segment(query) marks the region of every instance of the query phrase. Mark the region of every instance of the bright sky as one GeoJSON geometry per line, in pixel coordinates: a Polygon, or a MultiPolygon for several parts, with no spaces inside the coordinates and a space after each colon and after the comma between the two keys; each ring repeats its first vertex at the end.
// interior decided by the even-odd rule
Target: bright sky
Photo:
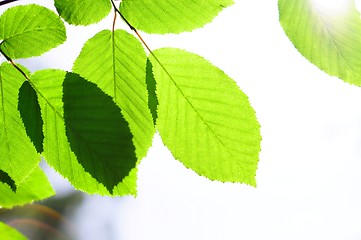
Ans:
{"type": "MultiPolygon", "coordinates": [[[[210,24],[198,31],[179,35],[158,36],[142,34],[152,49],[164,46],[180,47],[202,55],[235,79],[240,87],[249,97],[262,127],[262,148],[257,176],[258,188],[253,188],[245,185],[213,182],[197,175],[172,157],[169,151],[162,145],[159,135],[155,137],[153,146],[139,167],[138,194],[137,198],[130,197],[116,198],[89,197],[73,221],[79,230],[79,239],[164,240],[220,240],[263,240],[267,239],[274,240],[360,240],[361,234],[361,89],[325,74],[300,55],[290,42],[280,27],[276,0],[235,0],[236,4],[226,10],[210,24]],[[108,235],[109,231],[115,235],[112,239],[108,235]]],[[[31,63],[23,63],[34,70],[39,68],[56,67],[69,70],[72,64],[68,59],[74,59],[80,50],[82,42],[99,31],[93,29],[88,33],[86,29],[75,27],[68,31],[69,42],[31,63]],[[62,52],[65,59],[59,57],[62,52]]],[[[102,22],[107,28],[111,28],[111,19],[102,22]]]]}

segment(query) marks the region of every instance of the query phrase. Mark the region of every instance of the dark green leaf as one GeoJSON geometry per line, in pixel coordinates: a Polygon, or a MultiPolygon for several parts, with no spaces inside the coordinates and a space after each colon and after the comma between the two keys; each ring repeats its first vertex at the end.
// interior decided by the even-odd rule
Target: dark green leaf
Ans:
{"type": "Polygon", "coordinates": [[[150,61],[148,59],[147,63],[146,72],[146,80],[148,92],[148,106],[152,114],[154,125],[156,125],[157,113],[158,100],[156,94],[156,83],[152,70],[152,65],[150,61]]]}
{"type": "Polygon", "coordinates": [[[43,123],[41,116],[40,107],[38,101],[37,94],[28,81],[25,81],[22,85],[19,91],[19,98],[18,107],[23,123],[24,123],[27,134],[32,141],[38,153],[41,153],[43,150],[43,141],[44,137],[42,129],[43,123]]]}
{"type": "Polygon", "coordinates": [[[105,186],[112,193],[114,187],[122,181],[136,165],[137,160],[135,154],[135,149],[132,140],[132,136],[128,124],[121,115],[120,110],[115,104],[111,98],[99,89],[96,85],[85,80],[78,75],[71,73],[67,73],[63,85],[64,119],[65,119],[66,131],[71,148],[76,155],[79,162],[87,172],[105,186]]]}
{"type": "MultiPolygon", "coordinates": [[[[69,180],[74,187],[90,194],[113,195],[117,195],[136,194],[136,168],[132,169],[128,176],[108,176],[111,180],[105,180],[105,174],[119,174],[119,166],[124,167],[122,159],[114,159],[114,157],[125,156],[124,149],[119,148],[120,144],[112,135],[110,143],[108,139],[106,139],[109,133],[108,123],[109,121],[109,127],[114,128],[114,122],[120,119],[119,113],[112,116],[100,116],[96,114],[92,115],[91,112],[95,112],[100,111],[97,101],[106,102],[104,108],[109,108],[109,102],[105,96],[101,97],[100,90],[94,90],[93,86],[87,83],[73,84],[76,89],[83,86],[92,92],[87,93],[80,89],[78,93],[72,91],[71,86],[73,82],[79,76],[67,73],[65,71],[49,69],[35,72],[32,76],[30,80],[38,95],[42,116],[44,123],[44,150],[43,154],[46,161],[57,171],[63,176],[69,180]],[[124,177],[120,183],[111,191],[107,191],[118,179],[124,177]],[[91,166],[92,161],[99,169],[95,169],[100,173],[94,173],[91,166]],[[76,118],[82,111],[88,119],[80,117],[78,123],[76,118]],[[105,153],[106,148],[111,148],[111,152],[105,153]],[[88,98],[89,104],[86,106],[85,98],[88,98]],[[80,99],[72,99],[78,95],[80,99]],[[94,125],[89,126],[89,123],[97,123],[94,125]],[[104,122],[98,123],[101,118],[104,122]],[[63,85],[65,95],[63,98],[63,85]],[[75,103],[69,102],[71,98],[75,103]],[[114,151],[119,151],[122,153],[114,153],[114,151]],[[110,159],[115,161],[108,163],[110,159]],[[89,157],[88,161],[84,157],[89,157]],[[100,154],[97,152],[99,147],[100,154]],[[90,97],[88,94],[94,94],[90,97]],[[106,143],[111,146],[105,146],[106,143]],[[111,173],[109,171],[113,167],[111,173]]],[[[134,160],[130,158],[127,171],[134,160]]],[[[119,136],[119,142],[123,141],[122,137],[127,137],[126,133],[124,136],[119,136]]],[[[131,144],[126,144],[127,152],[131,148],[131,144]]],[[[124,120],[120,120],[118,125],[121,127],[124,120]]],[[[120,130],[115,129],[119,135],[121,135],[120,130]]],[[[108,112],[116,111],[107,109],[108,112]]],[[[124,175],[124,170],[120,174],[124,175]]]]}

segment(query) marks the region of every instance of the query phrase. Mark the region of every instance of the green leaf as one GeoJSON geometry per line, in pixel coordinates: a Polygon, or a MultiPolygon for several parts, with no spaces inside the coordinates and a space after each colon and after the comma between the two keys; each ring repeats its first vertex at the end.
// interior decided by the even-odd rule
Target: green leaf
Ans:
{"type": "Polygon", "coordinates": [[[346,82],[360,86],[361,84],[361,25],[360,14],[356,9],[354,1],[348,1],[344,9],[339,9],[340,13],[330,12],[326,12],[316,7],[312,1],[304,0],[278,0],[280,22],[286,34],[301,54],[318,67],[330,75],[339,77],[346,82]]]}
{"type": "Polygon", "coordinates": [[[106,17],[109,13],[111,9],[111,2],[108,0],[55,0],[55,6],[60,16],[66,21],[71,24],[76,25],[87,25],[99,22],[101,20],[106,17]]]}
{"type": "Polygon", "coordinates": [[[130,34],[122,30],[117,30],[114,32],[107,30],[103,30],[90,39],[84,46],[73,67],[73,71],[79,74],[86,79],[98,85],[106,94],[110,95],[121,109],[124,117],[129,124],[130,129],[133,135],[133,142],[136,148],[136,155],[139,160],[145,156],[152,143],[152,139],[155,131],[151,113],[148,107],[148,98],[146,82],[146,66],[147,58],[143,48],[138,40],[130,34]]]}
{"type": "Polygon", "coordinates": [[[13,7],[5,11],[0,18],[0,38],[3,40],[0,46],[0,48],[6,55],[12,59],[25,58],[36,56],[38,56],[63,43],[66,39],[65,26],[58,16],[52,11],[44,7],[35,4],[26,5],[13,7]]]}
{"type": "Polygon", "coordinates": [[[215,17],[225,8],[233,4],[233,0],[166,0],[158,1],[160,0],[122,0],[120,4],[120,10],[130,24],[137,29],[150,33],[156,33],[160,34],[169,33],[178,33],[186,31],[191,31],[197,28],[199,28],[210,22],[215,17]]]}
{"type": "Polygon", "coordinates": [[[16,188],[15,181],[5,172],[1,170],[0,171],[0,182],[1,182],[8,185],[14,193],[15,191],[16,193],[16,188]]]}
{"type": "Polygon", "coordinates": [[[135,148],[132,142],[132,136],[128,124],[121,114],[120,109],[116,106],[111,97],[102,92],[96,85],[85,80],[78,75],[73,73],[68,73],[65,78],[63,85],[64,119],[65,119],[66,131],[71,148],[76,155],[80,164],[96,179],[103,184],[112,193],[113,188],[126,177],[129,173],[136,165],[137,160],[135,154],[135,148]]]}
{"type": "MultiPolygon", "coordinates": [[[[0,160],[0,170],[5,171],[17,186],[20,183],[33,171],[40,161],[40,157],[27,135],[18,110],[18,100],[17,96],[22,83],[26,80],[24,76],[11,65],[4,62],[0,67],[0,160]]],[[[28,72],[25,68],[23,71],[28,72]]]]}
{"type": "Polygon", "coordinates": [[[9,226],[2,222],[0,222],[0,235],[2,240],[26,240],[27,238],[19,232],[16,229],[9,226]]]}
{"type": "Polygon", "coordinates": [[[256,186],[255,175],[257,167],[261,139],[260,128],[253,109],[250,105],[248,98],[238,87],[235,82],[222,71],[199,56],[179,49],[166,48],[155,51],[150,57],[153,67],[153,71],[157,84],[157,95],[159,100],[157,126],[164,143],[171,151],[176,159],[180,160],[185,166],[192,169],[199,174],[213,180],[240,182],[256,186]]]}
{"type": "Polygon", "coordinates": [[[24,182],[17,186],[17,189],[15,193],[7,184],[0,183],[0,207],[9,208],[30,203],[34,201],[42,200],[50,197],[54,195],[55,193],[48,180],[46,176],[40,167],[36,167],[34,171],[28,176],[24,182]]]}
{"type": "Polygon", "coordinates": [[[42,153],[43,149],[43,141],[44,137],[42,129],[43,123],[41,116],[40,108],[37,97],[36,92],[32,87],[28,81],[25,81],[20,88],[19,92],[18,101],[18,109],[21,115],[27,134],[33,143],[38,153],[42,153]]]}
{"type": "Polygon", "coordinates": [[[44,158],[52,167],[71,182],[74,187],[90,194],[115,195],[136,194],[136,168],[132,169],[128,176],[124,177],[124,171],[129,171],[130,166],[135,166],[133,157],[129,152],[132,145],[124,143],[129,136],[126,129],[119,130],[120,127],[126,127],[119,113],[115,113],[114,103],[110,104],[110,98],[105,96],[99,89],[95,90],[93,85],[85,82],[76,75],[59,70],[44,70],[35,72],[31,78],[31,82],[37,92],[44,122],[44,158]],[[111,188],[121,177],[123,181],[113,189],[111,188]],[[123,160],[118,158],[129,156],[128,163],[123,160]],[[118,128],[114,125],[114,121],[118,121],[118,128]],[[127,169],[118,169],[123,166],[127,169]]]}

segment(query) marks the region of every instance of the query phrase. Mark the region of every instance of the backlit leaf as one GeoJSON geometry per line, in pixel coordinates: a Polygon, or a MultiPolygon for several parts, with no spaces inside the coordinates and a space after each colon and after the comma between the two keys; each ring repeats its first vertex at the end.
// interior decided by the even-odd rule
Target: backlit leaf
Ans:
{"type": "Polygon", "coordinates": [[[260,148],[260,127],[253,110],[246,95],[241,91],[234,81],[218,68],[212,65],[200,56],[177,49],[166,48],[154,51],[155,58],[150,56],[157,85],[157,94],[159,102],[158,109],[157,127],[164,143],[171,151],[174,157],[180,161],[187,167],[192,169],[199,174],[213,180],[245,183],[256,186],[255,176],[260,148]]]}
{"type": "Polygon", "coordinates": [[[27,238],[14,228],[11,227],[2,222],[0,222],[0,236],[1,236],[3,240],[26,240],[27,238]]]}
{"type": "MultiPolygon", "coordinates": [[[[21,86],[26,79],[23,75],[18,72],[11,64],[3,63],[0,67],[0,146],[0,170],[6,172],[16,185],[20,184],[35,168],[40,161],[40,156],[37,152],[26,133],[18,108],[18,93],[21,86]]],[[[24,72],[29,72],[23,68],[24,72]]]]}
{"type": "Polygon", "coordinates": [[[150,33],[157,33],[161,34],[168,33],[178,33],[186,31],[190,31],[203,26],[207,23],[211,22],[213,18],[219,14],[224,8],[233,4],[233,0],[166,0],[158,1],[160,0],[122,0],[120,4],[120,10],[127,20],[137,29],[150,33]]]}
{"type": "Polygon", "coordinates": [[[143,48],[138,40],[128,33],[122,30],[117,30],[114,32],[107,30],[103,30],[90,39],[84,46],[73,67],[73,71],[79,74],[86,79],[98,85],[106,94],[110,95],[121,109],[124,117],[129,124],[130,129],[133,135],[133,141],[136,148],[136,155],[139,160],[144,157],[152,143],[152,139],[155,131],[151,113],[148,107],[148,98],[146,82],[146,66],[147,58],[143,48]]]}
{"type": "Polygon", "coordinates": [[[34,201],[42,200],[50,197],[54,195],[55,193],[46,176],[40,167],[36,167],[34,171],[27,177],[25,181],[18,185],[15,193],[7,184],[0,183],[0,207],[9,208],[30,203],[34,201]]]}
{"type": "Polygon", "coordinates": [[[340,6],[339,9],[332,11],[324,11],[316,5],[310,0],[279,0],[280,22],[286,34],[301,54],[318,67],[330,75],[339,77],[346,82],[360,86],[361,82],[361,24],[360,15],[356,8],[353,0],[342,1],[344,6],[340,6]]]}
{"type": "Polygon", "coordinates": [[[111,2],[108,0],[55,0],[55,6],[60,16],[66,21],[71,24],[76,25],[87,25],[99,22],[101,20],[108,15],[111,9],[111,2]]]}
{"type": "Polygon", "coordinates": [[[34,73],[30,80],[37,91],[44,124],[44,158],[52,167],[71,182],[74,187],[91,194],[95,193],[103,195],[116,195],[135,194],[136,168],[132,169],[128,176],[124,177],[124,171],[129,171],[131,167],[135,165],[133,156],[127,151],[131,151],[131,145],[123,144],[129,137],[126,128],[121,131],[117,128],[124,127],[124,121],[120,117],[120,108],[118,114],[114,112],[115,103],[110,107],[110,97],[108,98],[98,89],[86,82],[77,75],[58,70],[42,70],[34,73]],[[119,127],[115,126],[114,121],[118,121],[119,127]],[[129,157],[129,159],[119,159],[123,157],[129,157]],[[114,183],[119,183],[113,189],[114,183]]]}
{"type": "Polygon", "coordinates": [[[2,40],[0,47],[2,51],[12,59],[25,58],[36,56],[38,56],[59,45],[66,40],[65,26],[58,16],[52,11],[44,7],[33,4],[25,5],[13,7],[5,11],[0,17],[0,38],[2,40]]]}

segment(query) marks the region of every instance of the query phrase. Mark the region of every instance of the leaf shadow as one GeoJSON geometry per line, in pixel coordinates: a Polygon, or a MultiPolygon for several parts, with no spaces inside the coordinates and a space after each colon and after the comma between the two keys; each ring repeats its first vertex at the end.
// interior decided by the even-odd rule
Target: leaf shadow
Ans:
{"type": "Polygon", "coordinates": [[[42,126],[43,128],[43,120],[41,116],[41,111],[36,91],[32,87],[28,81],[25,81],[22,85],[19,90],[18,101],[18,108],[27,134],[33,143],[38,153],[43,153],[43,144],[44,136],[42,126]]]}
{"type": "Polygon", "coordinates": [[[14,193],[15,191],[16,193],[17,187],[14,180],[8,175],[9,174],[5,172],[1,170],[0,170],[0,182],[1,182],[8,185],[14,193]]]}
{"type": "Polygon", "coordinates": [[[153,67],[151,62],[148,58],[147,60],[146,71],[146,82],[148,93],[148,108],[150,109],[152,116],[154,125],[156,125],[157,115],[158,99],[157,100],[156,89],[156,81],[154,77],[153,71],[153,67]]]}
{"type": "Polygon", "coordinates": [[[127,122],[122,115],[120,109],[113,101],[111,97],[106,94],[94,84],[74,73],[67,73],[64,80],[63,85],[64,118],[65,121],[66,133],[72,150],[75,154],[79,162],[90,175],[105,186],[111,194],[114,188],[129,174],[132,169],[136,167],[137,159],[135,153],[135,148],[132,140],[133,137],[127,122]]]}

